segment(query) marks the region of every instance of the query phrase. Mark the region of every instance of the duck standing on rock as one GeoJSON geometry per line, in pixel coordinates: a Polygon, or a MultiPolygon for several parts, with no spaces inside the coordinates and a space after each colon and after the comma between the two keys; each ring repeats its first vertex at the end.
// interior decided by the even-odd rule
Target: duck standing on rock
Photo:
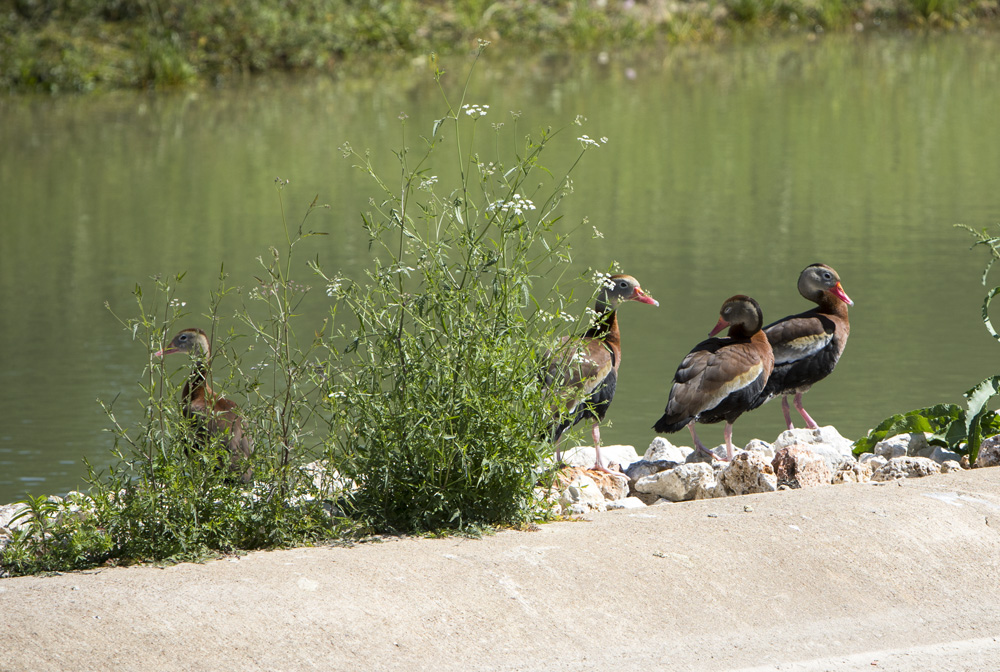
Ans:
{"type": "MultiPolygon", "coordinates": [[[[215,393],[208,385],[208,377],[210,369],[211,350],[207,334],[199,328],[189,328],[179,332],[166,348],[154,354],[159,357],[181,352],[188,352],[194,361],[190,377],[182,387],[181,398],[184,418],[194,419],[196,442],[202,447],[206,446],[213,437],[221,436],[226,440],[225,446],[230,455],[230,468],[239,474],[253,451],[252,440],[244,433],[243,420],[235,403],[215,393]]],[[[243,483],[249,482],[253,472],[252,466],[247,466],[240,476],[243,483]]]]}
{"type": "Polygon", "coordinates": [[[817,307],[802,313],[783,318],[765,327],[764,331],[773,349],[775,364],[771,377],[753,406],[755,408],[781,394],[783,414],[789,430],[794,428],[788,402],[788,395],[794,394],[794,404],[809,429],[817,429],[818,425],[803,407],[802,396],[814,384],[829,375],[835,368],[844,350],[850,331],[848,308],[853,302],[842,288],[839,276],[833,268],[823,264],[811,264],[800,273],[797,290],[805,298],[816,303],[817,307]]]}
{"type": "Polygon", "coordinates": [[[664,415],[653,426],[658,433],[672,433],[688,426],[697,450],[715,457],[700,441],[695,433],[694,422],[715,423],[726,420],[725,441],[728,461],[733,458],[732,423],[752,405],[766,385],[774,364],[772,349],[762,330],[763,318],[759,304],[749,296],[737,295],[726,300],[722,306],[719,321],[709,334],[710,338],[699,343],[683,360],[675,373],[664,415]],[[714,337],[728,326],[728,337],[714,337]]]}
{"type": "MultiPolygon", "coordinates": [[[[545,377],[545,385],[550,388],[556,385],[568,394],[559,396],[565,401],[560,404],[549,432],[555,447],[567,429],[586,418],[593,418],[592,433],[596,455],[594,470],[616,475],[604,466],[601,461],[599,424],[604,419],[615,393],[621,358],[621,343],[616,311],[621,302],[632,301],[658,306],[658,302],[644,292],[636,279],[629,275],[617,274],[606,278],[597,298],[594,310],[596,315],[591,326],[580,339],[564,338],[559,353],[553,356],[545,377]]],[[[556,461],[561,463],[561,451],[556,447],[556,461]]]]}

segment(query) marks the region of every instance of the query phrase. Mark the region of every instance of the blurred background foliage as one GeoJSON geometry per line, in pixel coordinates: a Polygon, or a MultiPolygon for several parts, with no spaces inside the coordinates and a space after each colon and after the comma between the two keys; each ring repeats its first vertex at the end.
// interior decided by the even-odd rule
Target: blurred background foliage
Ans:
{"type": "Polygon", "coordinates": [[[82,92],[102,88],[141,88],[204,84],[216,85],[252,74],[276,71],[336,72],[345,67],[357,74],[375,54],[395,57],[474,50],[478,38],[537,51],[630,47],[719,40],[748,32],[858,30],[870,28],[925,26],[951,30],[991,25],[1000,13],[997,0],[540,0],[262,0],[198,2],[194,0],[0,0],[0,91],[82,92]]]}

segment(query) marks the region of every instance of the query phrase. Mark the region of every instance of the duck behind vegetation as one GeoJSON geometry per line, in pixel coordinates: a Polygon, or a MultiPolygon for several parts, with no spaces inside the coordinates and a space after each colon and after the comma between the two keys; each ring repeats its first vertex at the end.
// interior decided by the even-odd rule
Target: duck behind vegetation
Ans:
{"type": "Polygon", "coordinates": [[[197,445],[204,447],[215,437],[222,437],[230,457],[229,468],[240,475],[242,482],[247,483],[252,478],[253,468],[245,464],[253,451],[252,441],[244,432],[243,420],[235,403],[215,393],[208,384],[211,358],[211,350],[207,334],[199,328],[189,328],[178,332],[166,348],[154,354],[159,357],[182,352],[188,352],[193,360],[192,371],[181,392],[182,409],[184,417],[195,421],[195,433],[197,445]]]}
{"type": "Polygon", "coordinates": [[[738,295],[726,300],[722,306],[718,322],[709,334],[710,338],[701,342],[683,359],[674,376],[664,414],[653,427],[658,433],[673,433],[687,426],[698,450],[715,457],[698,439],[694,426],[696,422],[707,424],[726,420],[725,439],[728,461],[733,458],[732,428],[734,421],[752,405],[766,385],[774,364],[772,349],[762,330],[763,322],[762,312],[757,302],[748,296],[738,295]],[[728,337],[714,337],[728,326],[728,337]]]}
{"type": "Polygon", "coordinates": [[[594,470],[621,476],[607,469],[601,461],[599,424],[604,418],[615,394],[621,358],[621,343],[616,311],[621,302],[633,301],[658,306],[658,302],[644,292],[635,277],[618,273],[607,278],[598,295],[594,309],[596,316],[591,326],[581,338],[564,337],[559,353],[553,355],[545,379],[546,387],[556,386],[565,391],[550,430],[550,436],[556,448],[556,460],[561,463],[561,453],[557,444],[567,430],[587,417],[593,419],[592,434],[596,455],[594,470]]]}

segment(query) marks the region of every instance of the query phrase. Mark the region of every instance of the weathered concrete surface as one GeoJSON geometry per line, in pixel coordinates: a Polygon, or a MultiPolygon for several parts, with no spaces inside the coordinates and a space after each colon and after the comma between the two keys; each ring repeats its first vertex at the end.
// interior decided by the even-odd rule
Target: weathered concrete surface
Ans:
{"type": "Polygon", "coordinates": [[[483,539],[405,539],[348,548],[317,548],[265,553],[195,565],[111,569],[49,577],[0,580],[0,669],[7,671],[84,670],[744,670],[998,670],[1000,652],[1000,470],[989,469],[881,484],[856,484],[682,503],[593,515],[590,521],[546,525],[538,532],[505,532],[483,539]]]}

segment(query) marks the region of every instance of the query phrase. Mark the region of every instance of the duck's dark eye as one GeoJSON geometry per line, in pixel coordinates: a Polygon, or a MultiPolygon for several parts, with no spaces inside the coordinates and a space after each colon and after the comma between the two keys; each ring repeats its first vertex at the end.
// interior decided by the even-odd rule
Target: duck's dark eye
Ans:
{"type": "Polygon", "coordinates": [[[825,272],[823,276],[825,278],[824,279],[828,280],[832,279],[832,274],[828,272],[825,272]]]}
{"type": "Polygon", "coordinates": [[[620,280],[619,287],[623,289],[629,288],[627,287],[629,286],[628,283],[626,281],[622,280],[621,282],[620,280]]]}
{"type": "Polygon", "coordinates": [[[186,341],[188,337],[187,334],[182,334],[179,338],[180,341],[186,341]]]}

